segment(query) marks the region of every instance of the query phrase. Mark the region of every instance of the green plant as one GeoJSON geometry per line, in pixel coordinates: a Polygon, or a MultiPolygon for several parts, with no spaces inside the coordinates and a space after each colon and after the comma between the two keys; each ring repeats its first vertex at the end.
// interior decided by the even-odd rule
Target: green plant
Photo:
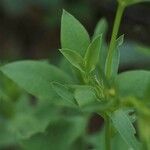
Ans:
{"type": "Polygon", "coordinates": [[[1,66],[0,70],[9,78],[38,99],[38,102],[32,111],[29,105],[26,106],[25,101],[29,98],[26,96],[17,106],[23,108],[24,105],[26,111],[17,116],[11,123],[12,127],[8,128],[15,137],[16,142],[20,147],[20,149],[34,150],[35,149],[53,150],[80,149],[87,149],[88,145],[92,145],[95,149],[104,149],[108,150],[112,149],[116,150],[117,149],[150,150],[150,119],[149,121],[150,113],[149,107],[150,91],[150,71],[138,70],[130,71],[118,74],[119,63],[120,55],[119,48],[123,43],[124,37],[123,35],[118,38],[118,31],[123,13],[126,7],[134,3],[143,2],[142,0],[118,0],[118,7],[109,49],[107,53],[107,45],[105,42],[105,35],[107,31],[107,23],[105,19],[100,20],[91,39],[83,26],[70,14],[64,10],[63,12],[61,26],[61,41],[62,47],[60,51],[64,56],[58,66],[63,70],[61,70],[57,67],[52,65],[45,61],[23,61],[15,62],[1,66]],[[105,122],[104,127],[100,133],[96,135],[88,135],[85,130],[88,121],[93,111],[103,117],[105,122]],[[136,131],[133,124],[136,120],[137,128],[140,134],[136,136],[136,131]]]}

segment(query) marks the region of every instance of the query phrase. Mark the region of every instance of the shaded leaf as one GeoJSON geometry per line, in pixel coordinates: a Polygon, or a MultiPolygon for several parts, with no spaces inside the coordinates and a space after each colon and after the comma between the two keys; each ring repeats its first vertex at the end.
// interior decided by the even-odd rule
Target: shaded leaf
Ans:
{"type": "Polygon", "coordinates": [[[63,150],[70,149],[70,147],[76,139],[82,135],[85,131],[86,123],[86,119],[84,119],[81,117],[75,117],[71,119],[61,119],[51,124],[50,124],[45,133],[41,134],[37,134],[27,140],[24,140],[22,143],[25,150],[35,150],[33,149],[39,150],[43,149],[44,150],[63,150]]]}

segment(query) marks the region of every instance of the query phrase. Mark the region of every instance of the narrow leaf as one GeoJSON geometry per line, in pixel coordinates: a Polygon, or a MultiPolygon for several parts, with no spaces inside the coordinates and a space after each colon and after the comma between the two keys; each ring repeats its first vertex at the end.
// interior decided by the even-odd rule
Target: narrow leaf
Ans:
{"type": "Polygon", "coordinates": [[[133,150],[138,150],[140,149],[140,145],[135,137],[135,132],[136,134],[135,128],[133,126],[131,121],[130,120],[130,119],[124,111],[120,109],[121,110],[117,110],[110,116],[114,126],[124,140],[133,150]]]}
{"type": "Polygon", "coordinates": [[[85,67],[87,72],[90,72],[94,70],[96,66],[99,59],[99,55],[101,51],[102,43],[102,35],[101,35],[96,38],[95,39],[90,45],[87,50],[85,56],[84,61],[85,59],[85,67]]]}
{"type": "Polygon", "coordinates": [[[83,65],[84,67],[84,61],[82,57],[76,52],[68,49],[61,49],[60,51],[65,57],[73,66],[77,68],[81,71],[84,72],[83,65]]]}
{"type": "Polygon", "coordinates": [[[64,49],[65,48],[74,50],[78,52],[82,55],[86,53],[85,52],[88,47],[90,43],[90,39],[88,34],[86,30],[80,22],[70,14],[64,10],[62,15],[61,28],[61,41],[62,49],[64,49]]]}
{"type": "MultiPolygon", "coordinates": [[[[114,80],[118,73],[120,58],[120,52],[119,48],[123,43],[124,39],[124,35],[121,35],[116,41],[116,45],[112,58],[111,74],[112,81],[113,80],[114,80]]],[[[108,61],[106,58],[106,63],[107,65],[107,61],[108,61]]]]}

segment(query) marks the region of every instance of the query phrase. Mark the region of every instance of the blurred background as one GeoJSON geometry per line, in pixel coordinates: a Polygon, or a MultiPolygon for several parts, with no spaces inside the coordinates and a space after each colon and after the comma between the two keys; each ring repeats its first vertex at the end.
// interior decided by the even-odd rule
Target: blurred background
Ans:
{"type": "MultiPolygon", "coordinates": [[[[92,35],[95,27],[100,18],[105,17],[109,24],[109,29],[107,39],[109,42],[113,22],[116,9],[116,1],[114,0],[54,0],[0,0],[0,58],[1,62],[24,59],[41,59],[49,57],[51,59],[57,61],[56,55],[58,54],[57,48],[60,48],[60,24],[62,9],[65,9],[78,18],[87,29],[91,36],[92,35]]],[[[133,64],[132,68],[136,66],[138,69],[141,63],[146,66],[148,60],[150,59],[140,56],[144,54],[135,54],[132,49],[132,41],[137,42],[149,48],[150,42],[150,3],[144,4],[137,4],[139,5],[129,7],[125,12],[120,31],[120,34],[125,33],[125,40],[129,42],[128,52],[123,53],[122,61],[124,68],[130,68],[127,66],[133,64]],[[140,64],[135,62],[135,58],[139,60],[140,58],[140,64]],[[126,63],[130,61],[127,65],[126,63]]]]}

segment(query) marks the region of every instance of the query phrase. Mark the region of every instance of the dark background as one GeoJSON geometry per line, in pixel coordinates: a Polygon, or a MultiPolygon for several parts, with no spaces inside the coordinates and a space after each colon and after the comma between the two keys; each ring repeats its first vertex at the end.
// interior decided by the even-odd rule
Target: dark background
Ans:
{"type": "MultiPolygon", "coordinates": [[[[109,33],[107,38],[107,42],[109,40],[115,13],[116,9],[116,1],[104,0],[0,0],[0,58],[2,62],[23,59],[41,59],[49,57],[51,59],[56,59],[57,49],[60,48],[60,24],[62,9],[64,8],[80,20],[87,29],[91,35],[97,22],[101,17],[105,17],[109,23],[109,33]]],[[[134,6],[129,7],[125,12],[120,31],[120,34],[125,32],[125,38],[131,41],[136,41],[148,45],[150,44],[150,3],[143,4],[139,4],[134,6]]]]}

